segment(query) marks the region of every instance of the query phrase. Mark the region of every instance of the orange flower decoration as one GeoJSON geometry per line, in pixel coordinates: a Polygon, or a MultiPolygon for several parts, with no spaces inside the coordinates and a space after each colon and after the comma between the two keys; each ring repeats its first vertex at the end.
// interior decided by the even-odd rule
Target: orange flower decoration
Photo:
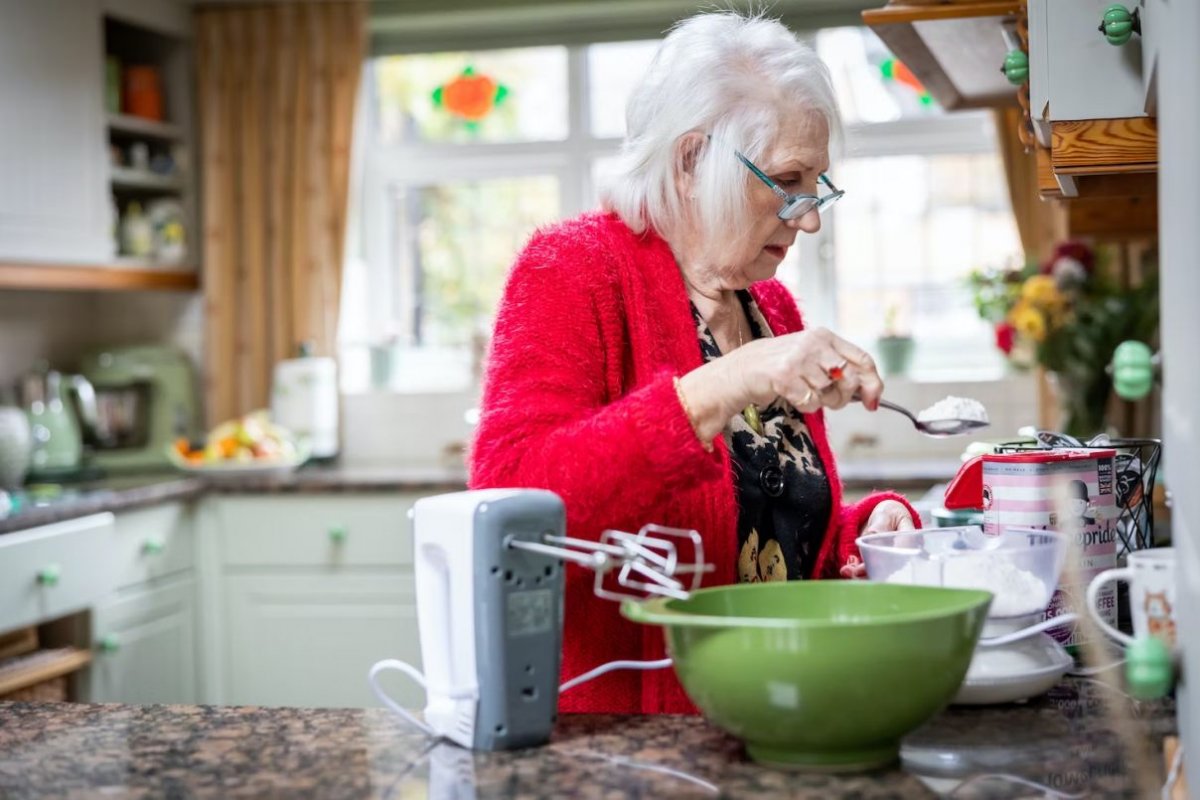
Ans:
{"type": "Polygon", "coordinates": [[[463,72],[452,80],[435,89],[433,96],[434,102],[456,116],[460,117],[470,124],[477,124],[486,117],[507,94],[508,90],[488,76],[475,73],[473,67],[467,66],[463,72]]]}

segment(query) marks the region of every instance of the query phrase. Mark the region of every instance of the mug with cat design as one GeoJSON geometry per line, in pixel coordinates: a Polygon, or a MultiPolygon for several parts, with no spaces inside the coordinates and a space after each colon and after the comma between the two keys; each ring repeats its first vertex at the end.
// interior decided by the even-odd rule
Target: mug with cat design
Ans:
{"type": "Polygon", "coordinates": [[[1173,648],[1176,642],[1175,599],[1175,559],[1173,547],[1134,551],[1128,555],[1127,567],[1107,570],[1096,576],[1089,584],[1087,594],[1088,608],[1093,618],[1104,631],[1123,644],[1132,644],[1134,639],[1149,635],[1160,639],[1173,648]],[[1106,583],[1121,580],[1130,583],[1129,593],[1134,638],[1112,627],[1102,616],[1100,605],[1104,600],[1099,594],[1106,583]]]}

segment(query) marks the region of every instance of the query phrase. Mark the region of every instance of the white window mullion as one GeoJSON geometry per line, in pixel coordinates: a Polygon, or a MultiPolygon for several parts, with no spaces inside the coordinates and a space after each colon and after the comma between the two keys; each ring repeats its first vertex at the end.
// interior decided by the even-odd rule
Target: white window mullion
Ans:
{"type": "Polygon", "coordinates": [[[567,143],[569,159],[561,194],[563,215],[569,217],[582,212],[590,206],[590,163],[587,157],[587,150],[591,135],[590,107],[588,99],[589,75],[586,47],[574,46],[568,49],[568,138],[567,143]]]}

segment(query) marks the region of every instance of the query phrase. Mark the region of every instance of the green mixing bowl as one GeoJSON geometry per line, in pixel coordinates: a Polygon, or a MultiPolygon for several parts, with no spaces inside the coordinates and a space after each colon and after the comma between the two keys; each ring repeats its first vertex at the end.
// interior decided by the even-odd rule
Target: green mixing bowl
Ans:
{"type": "Polygon", "coordinates": [[[674,668],[689,697],[710,721],[744,741],[751,759],[765,764],[826,771],[859,771],[884,765],[898,758],[900,739],[939,712],[957,692],[969,666],[992,597],[989,592],[855,581],[799,581],[725,586],[695,591],[687,601],[664,598],[622,604],[622,615],[636,622],[663,626],[674,668]]]}

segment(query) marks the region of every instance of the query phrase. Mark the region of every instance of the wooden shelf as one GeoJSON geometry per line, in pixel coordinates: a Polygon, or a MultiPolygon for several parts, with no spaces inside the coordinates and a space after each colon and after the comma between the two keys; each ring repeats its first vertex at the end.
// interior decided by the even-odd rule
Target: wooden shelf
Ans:
{"type": "Polygon", "coordinates": [[[1037,161],[1038,189],[1043,198],[1091,199],[1106,198],[1139,198],[1146,201],[1155,201],[1157,196],[1157,144],[1156,121],[1152,118],[1104,119],[1052,123],[1052,143],[1050,149],[1035,145],[1034,156],[1037,161]]]}
{"type": "Polygon", "coordinates": [[[884,42],[896,57],[910,69],[942,107],[948,110],[1016,105],[1016,90],[999,70],[1007,52],[1003,31],[1005,24],[1015,22],[1024,0],[971,0],[936,4],[893,2],[882,8],[862,11],[863,20],[884,42]]]}
{"type": "Polygon", "coordinates": [[[1081,174],[1157,172],[1157,128],[1155,118],[1135,117],[1124,119],[1101,119],[1052,123],[1051,161],[1057,174],[1081,174]]]}
{"type": "Polygon", "coordinates": [[[130,266],[119,261],[115,264],[94,266],[22,263],[0,263],[0,289],[101,291],[118,290],[160,290],[189,291],[198,289],[200,284],[198,274],[193,270],[174,267],[162,268],[130,266]]]}
{"type": "Polygon", "coordinates": [[[16,658],[0,666],[0,696],[6,695],[48,680],[72,673],[91,662],[93,656],[89,651],[71,647],[44,650],[16,658]]]}
{"type": "Polygon", "coordinates": [[[108,114],[107,119],[108,128],[112,131],[126,134],[142,136],[161,140],[174,141],[183,139],[183,133],[180,127],[171,123],[155,121],[135,116],[123,114],[108,114]]]}
{"type": "Polygon", "coordinates": [[[110,166],[111,185],[116,189],[147,191],[156,191],[177,193],[182,192],[184,187],[183,182],[178,176],[165,176],[145,171],[116,166],[110,166]]]}

